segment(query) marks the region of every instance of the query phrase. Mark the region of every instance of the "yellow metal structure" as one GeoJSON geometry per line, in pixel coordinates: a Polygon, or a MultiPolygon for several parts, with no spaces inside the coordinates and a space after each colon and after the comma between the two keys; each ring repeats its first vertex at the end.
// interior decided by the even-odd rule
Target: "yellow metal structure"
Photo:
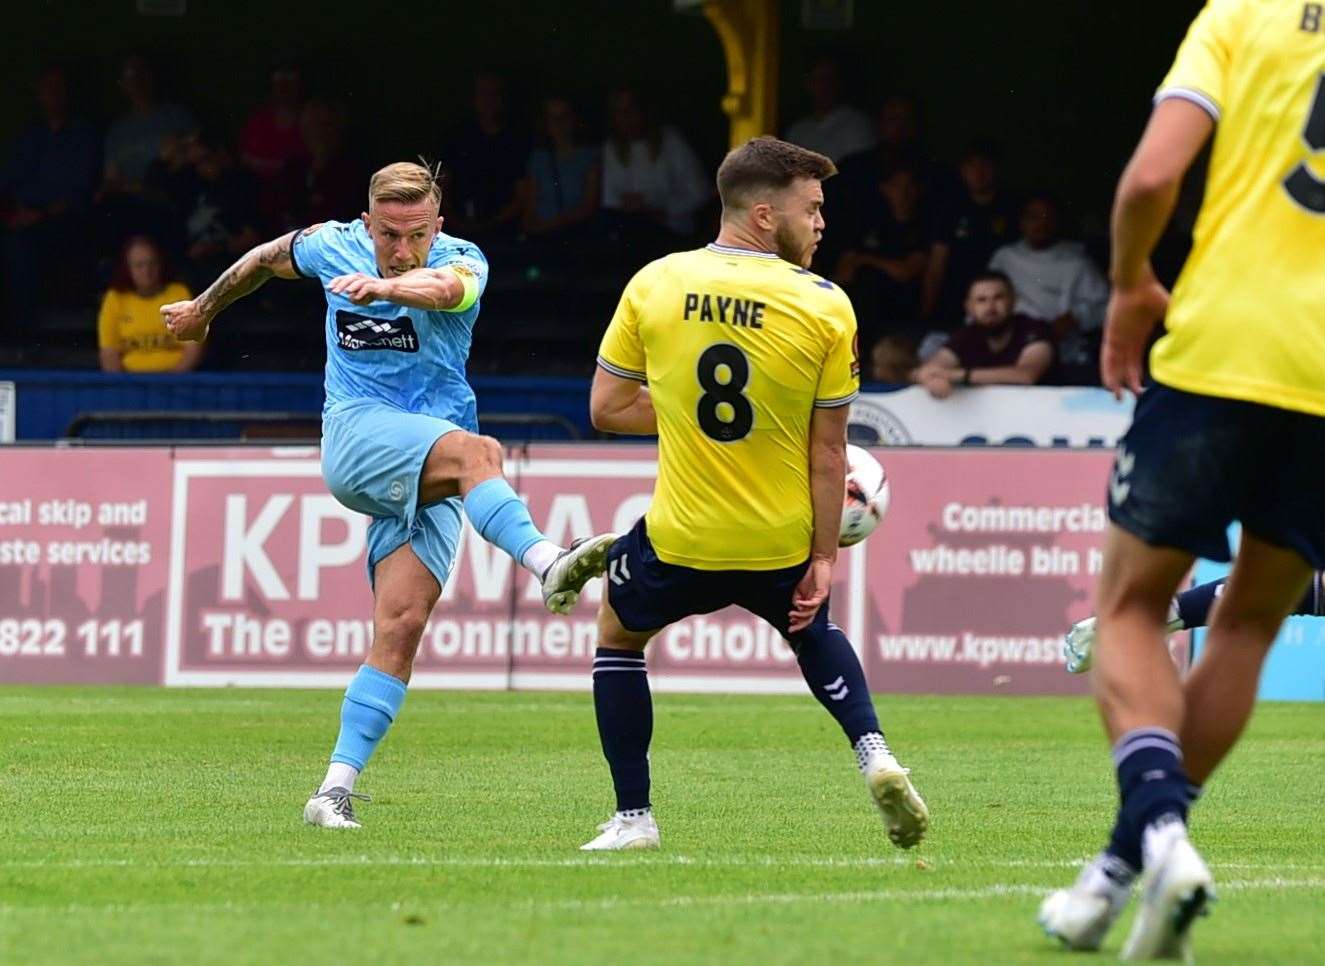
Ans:
{"type": "Polygon", "coordinates": [[[727,64],[728,88],[721,105],[730,119],[730,146],[735,147],[758,135],[776,133],[780,23],[778,0],[706,0],[701,8],[721,40],[727,64]]]}

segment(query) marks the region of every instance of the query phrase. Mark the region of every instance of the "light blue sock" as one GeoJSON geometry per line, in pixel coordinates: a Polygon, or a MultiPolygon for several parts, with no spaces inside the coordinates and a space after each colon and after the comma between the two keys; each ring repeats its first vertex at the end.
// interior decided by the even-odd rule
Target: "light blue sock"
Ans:
{"type": "Polygon", "coordinates": [[[341,710],[341,729],[330,761],[351,765],[361,771],[397,715],[406,695],[406,683],[386,673],[366,665],[362,665],[347,688],[341,710]]]}
{"type": "Polygon", "coordinates": [[[494,477],[479,484],[469,491],[463,501],[465,511],[474,527],[483,538],[503,550],[520,563],[527,550],[546,538],[533,522],[526,506],[503,477],[494,477]]]}

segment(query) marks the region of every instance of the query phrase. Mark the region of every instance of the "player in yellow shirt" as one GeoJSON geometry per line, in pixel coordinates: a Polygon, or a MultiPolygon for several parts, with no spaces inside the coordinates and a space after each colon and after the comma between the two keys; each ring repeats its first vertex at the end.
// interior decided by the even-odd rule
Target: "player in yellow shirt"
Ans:
{"type": "Polygon", "coordinates": [[[651,811],[648,751],[652,733],[652,709],[643,651],[650,638],[675,620],[737,604],[767,621],[789,640],[810,689],[844,730],[894,843],[906,849],[918,843],[927,828],[928,810],[884,740],[858,658],[846,636],[828,619],[828,600],[843,508],[847,409],[859,390],[855,316],[844,292],[807,269],[823,229],[821,181],[836,172],[830,159],[774,138],[759,137],[728,153],[716,176],[724,213],[717,241],[700,250],[673,254],[647,265],[629,283],[601,344],[591,398],[592,422],[602,431],[659,436],[659,470],[653,502],[645,517],[609,551],[607,592],[598,617],[599,646],[594,663],[594,698],[600,734],[616,790],[617,811],[584,850],[657,847],[660,837],[651,811]]]}
{"type": "Polygon", "coordinates": [[[1113,217],[1112,296],[1101,353],[1104,385],[1140,394],[1132,426],[1121,444],[1109,484],[1111,526],[1097,595],[1096,698],[1113,747],[1122,802],[1108,848],[1085,868],[1075,884],[1046,898],[1039,917],[1044,929],[1075,948],[1095,949],[1128,900],[1133,878],[1144,869],[1143,902],[1122,953],[1128,959],[1184,956],[1190,926],[1214,893],[1211,874],[1187,837],[1187,806],[1241,733],[1253,707],[1261,664],[1280,626],[1325,560],[1325,506],[1318,481],[1325,468],[1325,295],[1325,170],[1314,155],[1325,146],[1325,5],[1294,0],[1211,0],[1194,23],[1158,93],[1152,118],[1119,186],[1113,217]],[[1184,685],[1163,645],[1169,603],[1196,556],[1229,561],[1227,526],[1241,520],[1243,535],[1231,576],[1211,620],[1206,652],[1184,685]],[[1149,255],[1169,218],[1184,174],[1213,131],[1214,141],[1205,196],[1190,257],[1170,299],[1149,268],[1149,255]],[[1168,330],[1150,355],[1154,384],[1141,395],[1144,349],[1161,315],[1168,330]]]}
{"type": "Polygon", "coordinates": [[[187,287],[169,278],[164,255],[157,243],[146,236],[134,236],[125,243],[114,279],[104,297],[98,317],[98,335],[101,369],[110,372],[186,372],[195,369],[201,360],[203,348],[201,343],[182,343],[166,328],[160,313],[161,306],[191,297],[187,287]]]}

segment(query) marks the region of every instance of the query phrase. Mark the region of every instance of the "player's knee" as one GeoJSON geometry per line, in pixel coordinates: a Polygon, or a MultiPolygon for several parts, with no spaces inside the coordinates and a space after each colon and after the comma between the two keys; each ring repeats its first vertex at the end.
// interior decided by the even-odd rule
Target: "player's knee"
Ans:
{"type": "Polygon", "coordinates": [[[503,451],[499,441],[489,436],[470,434],[465,442],[463,471],[461,475],[464,481],[474,483],[501,474],[503,463],[503,451]]]}
{"type": "Polygon", "coordinates": [[[374,646],[397,658],[405,657],[412,659],[431,613],[431,603],[422,600],[383,601],[377,608],[374,635],[374,646]]]}

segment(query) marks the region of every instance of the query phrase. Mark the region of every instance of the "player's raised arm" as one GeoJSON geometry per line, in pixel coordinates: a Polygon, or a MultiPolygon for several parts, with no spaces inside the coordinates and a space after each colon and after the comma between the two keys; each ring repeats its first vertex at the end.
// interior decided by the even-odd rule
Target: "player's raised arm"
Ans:
{"type": "Polygon", "coordinates": [[[354,273],[335,278],[327,285],[330,292],[343,295],[356,304],[364,305],[377,300],[383,300],[407,307],[434,311],[463,312],[472,306],[479,297],[480,285],[474,273],[463,266],[449,265],[435,268],[418,268],[392,278],[378,278],[362,273],[354,273]]]}
{"type": "Polygon", "coordinates": [[[163,305],[161,311],[167,328],[181,341],[199,341],[205,337],[211,321],[225,308],[235,301],[254,291],[272,277],[291,279],[299,277],[290,254],[296,232],[292,232],[254,247],[231,266],[210,286],[194,299],[163,305]]]}

